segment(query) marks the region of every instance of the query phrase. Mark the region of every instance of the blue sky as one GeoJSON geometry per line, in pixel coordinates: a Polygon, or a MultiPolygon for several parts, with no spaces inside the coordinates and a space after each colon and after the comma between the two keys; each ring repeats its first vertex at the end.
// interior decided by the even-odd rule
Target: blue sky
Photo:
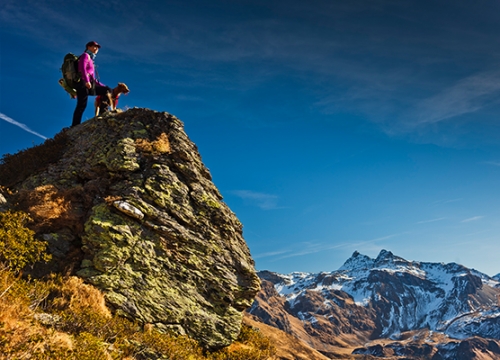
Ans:
{"type": "MultiPolygon", "coordinates": [[[[57,84],[62,59],[67,52],[82,53],[86,42],[94,40],[103,45],[96,59],[102,83],[112,86],[125,81],[132,93],[120,99],[119,107],[145,107],[174,114],[184,122],[187,133],[196,144],[224,199],[244,224],[244,235],[259,270],[316,272],[337,270],[355,250],[374,258],[382,248],[413,261],[458,262],[491,275],[499,273],[500,228],[500,1],[391,0],[229,1],[109,1],[3,0],[0,9],[0,154],[11,153],[36,145],[70,125],[75,104],[57,84]]],[[[89,105],[83,119],[93,116],[89,105]]]]}

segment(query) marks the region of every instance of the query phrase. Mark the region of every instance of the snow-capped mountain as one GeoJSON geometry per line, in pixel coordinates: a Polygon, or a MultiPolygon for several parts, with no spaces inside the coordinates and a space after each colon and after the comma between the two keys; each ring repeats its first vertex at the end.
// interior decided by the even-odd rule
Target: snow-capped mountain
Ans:
{"type": "Polygon", "coordinates": [[[286,275],[263,271],[258,274],[263,281],[263,291],[249,312],[265,322],[290,332],[296,318],[308,334],[320,334],[322,345],[334,345],[340,342],[339,336],[345,341],[356,342],[381,338],[399,340],[404,333],[423,330],[443,335],[448,339],[462,340],[473,336],[500,340],[500,283],[499,279],[455,263],[446,264],[408,261],[383,249],[375,260],[356,251],[338,271],[317,273],[293,273],[286,275]],[[271,301],[276,305],[282,303],[283,309],[277,313],[266,305],[271,301]]]}

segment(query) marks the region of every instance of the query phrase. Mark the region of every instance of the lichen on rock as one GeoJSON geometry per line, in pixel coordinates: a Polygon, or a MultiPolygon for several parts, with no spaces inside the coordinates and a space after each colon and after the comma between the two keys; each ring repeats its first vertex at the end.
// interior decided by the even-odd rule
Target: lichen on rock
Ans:
{"type": "MultiPolygon", "coordinates": [[[[73,270],[80,276],[103,291],[109,304],[118,313],[144,323],[154,324],[159,329],[185,333],[198,340],[208,348],[219,348],[228,345],[237,338],[242,320],[242,311],[250,306],[261,285],[242,233],[242,225],[224,202],[197,150],[184,131],[182,122],[170,114],[135,108],[118,114],[109,114],[64,131],[64,150],[58,160],[48,164],[45,169],[29,176],[16,184],[14,188],[28,194],[41,186],[49,186],[63,205],[57,218],[70,220],[45,222],[42,235],[60,247],[70,240],[72,247],[63,251],[73,254],[76,248],[82,249],[73,270]]],[[[25,196],[27,203],[34,197],[25,196]]]]}

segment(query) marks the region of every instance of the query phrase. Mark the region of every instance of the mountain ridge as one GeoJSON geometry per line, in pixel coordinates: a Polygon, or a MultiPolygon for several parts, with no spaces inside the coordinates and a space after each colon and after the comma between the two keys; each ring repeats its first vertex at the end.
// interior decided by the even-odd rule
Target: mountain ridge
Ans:
{"type": "MultiPolygon", "coordinates": [[[[459,344],[473,337],[488,339],[499,344],[500,336],[500,282],[494,278],[478,271],[455,263],[437,263],[409,261],[383,249],[376,258],[371,258],[356,251],[338,270],[330,272],[280,274],[264,270],[258,273],[263,283],[261,292],[248,312],[256,316],[266,323],[291,333],[300,334],[298,330],[293,328],[291,318],[300,319],[302,329],[308,334],[301,339],[314,344],[314,348],[325,354],[338,356],[338,352],[347,346],[358,354],[373,352],[369,344],[381,339],[398,342],[408,332],[425,331],[443,335],[447,343],[453,340],[459,344]],[[262,304],[266,303],[283,304],[280,309],[274,311],[262,304]]],[[[443,356],[448,347],[435,343],[432,347],[433,356],[443,356]]],[[[452,352],[456,347],[449,346],[452,352]]]]}

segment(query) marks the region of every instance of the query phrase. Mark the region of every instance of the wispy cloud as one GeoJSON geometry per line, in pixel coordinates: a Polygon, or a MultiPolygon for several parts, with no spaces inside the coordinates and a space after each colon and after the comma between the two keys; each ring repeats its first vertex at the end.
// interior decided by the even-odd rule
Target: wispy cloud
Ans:
{"type": "Polygon", "coordinates": [[[473,216],[475,217],[468,218],[461,221],[463,223],[465,223],[479,220],[485,217],[483,216],[473,216]]]}
{"type": "Polygon", "coordinates": [[[275,260],[279,260],[287,258],[300,256],[312,254],[320,252],[327,250],[343,247],[345,244],[330,245],[321,243],[305,242],[307,243],[301,243],[301,248],[291,251],[287,254],[279,257],[275,260]]]}
{"type": "Polygon", "coordinates": [[[264,193],[256,192],[249,190],[235,190],[230,192],[232,194],[244,200],[249,202],[253,205],[257,206],[262,209],[267,210],[276,209],[278,208],[277,204],[278,196],[264,193]]]}
{"type": "Polygon", "coordinates": [[[364,246],[371,244],[375,242],[387,240],[403,234],[404,233],[398,233],[372,239],[353,242],[353,241],[331,244],[333,243],[311,242],[303,242],[299,244],[293,245],[293,247],[288,249],[283,249],[257,255],[254,255],[255,258],[275,257],[275,261],[293,257],[302,256],[321,252],[335,249],[344,248],[360,249],[364,246]]]}
{"type": "Polygon", "coordinates": [[[267,252],[255,255],[253,255],[253,258],[256,259],[269,257],[273,257],[285,254],[291,251],[289,250],[279,250],[275,251],[267,252]]]}
{"type": "Polygon", "coordinates": [[[346,72],[351,76],[351,86],[343,92],[335,92],[314,103],[327,114],[334,114],[347,108],[353,111],[365,113],[368,119],[379,124],[388,135],[414,134],[420,138],[433,125],[450,121],[464,115],[476,113],[500,101],[500,71],[487,71],[471,74],[440,88],[436,91],[430,79],[417,79],[410,69],[395,71],[380,69],[380,73],[385,79],[380,80],[378,75],[367,71],[358,71],[363,78],[355,78],[350,71],[346,72]],[[419,99],[413,94],[406,90],[405,88],[419,87],[428,93],[419,99]]]}
{"type": "Polygon", "coordinates": [[[462,198],[458,198],[456,199],[439,200],[433,202],[433,204],[445,204],[449,203],[458,202],[463,200],[462,198]]]}
{"type": "Polygon", "coordinates": [[[268,252],[256,255],[254,255],[254,259],[268,257],[274,258],[274,261],[294,257],[317,253],[325,250],[330,249],[341,247],[346,244],[341,244],[335,245],[313,242],[304,242],[292,245],[291,248],[278,250],[272,252],[268,252]]]}
{"type": "Polygon", "coordinates": [[[2,113],[0,113],[0,119],[4,120],[14,125],[19,127],[24,130],[37,136],[43,139],[47,139],[48,138],[32,130],[24,124],[18,122],[2,113]]]}
{"type": "Polygon", "coordinates": [[[416,104],[413,115],[409,120],[409,125],[417,126],[426,124],[430,124],[439,122],[469,113],[475,112],[496,101],[500,92],[500,71],[488,71],[475,74],[462,79],[433,96],[423,100],[416,104]]]}
{"type": "Polygon", "coordinates": [[[446,218],[444,217],[440,217],[442,218],[439,218],[427,220],[417,222],[417,224],[422,224],[435,222],[445,220],[446,218]]]}
{"type": "Polygon", "coordinates": [[[495,166],[500,166],[500,161],[484,161],[483,164],[485,164],[495,166]]]}

